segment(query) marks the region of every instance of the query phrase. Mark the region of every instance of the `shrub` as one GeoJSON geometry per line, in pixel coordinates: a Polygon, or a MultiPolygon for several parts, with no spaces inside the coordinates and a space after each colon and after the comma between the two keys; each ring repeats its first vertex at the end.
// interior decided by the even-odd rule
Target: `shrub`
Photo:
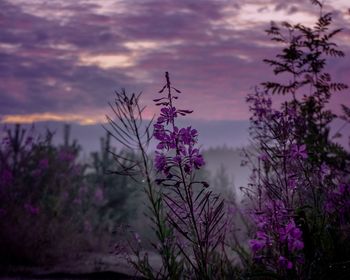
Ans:
{"type": "Polygon", "coordinates": [[[0,223],[1,261],[15,263],[19,262],[37,263],[45,260],[54,248],[59,255],[68,253],[71,245],[70,236],[65,236],[67,239],[61,238],[62,233],[68,235],[77,229],[77,220],[79,220],[78,204],[80,203],[79,190],[84,189],[83,180],[84,166],[77,163],[78,148],[74,145],[56,148],[51,143],[52,135],[49,131],[44,139],[36,136],[34,129],[27,131],[16,124],[14,130],[4,128],[5,136],[2,141],[0,152],[0,170],[1,174],[0,191],[1,216],[0,223]]]}
{"type": "MultiPolygon", "coordinates": [[[[342,30],[330,30],[332,19],[331,14],[321,14],[314,27],[310,28],[300,24],[294,25],[283,23],[285,32],[273,24],[267,32],[272,36],[272,40],[279,42],[284,45],[282,52],[273,59],[266,59],[265,62],[272,66],[276,75],[283,74],[288,83],[270,82],[263,83],[261,88],[247,98],[252,113],[251,122],[251,135],[255,141],[259,160],[252,164],[253,174],[251,184],[246,193],[253,205],[250,214],[256,228],[254,238],[249,241],[255,262],[261,269],[273,272],[285,279],[318,279],[329,274],[334,263],[346,263],[349,259],[349,233],[347,229],[350,221],[347,212],[349,205],[349,154],[345,149],[331,140],[329,135],[331,122],[336,118],[335,114],[326,107],[333,93],[348,88],[345,84],[333,82],[331,76],[325,69],[327,56],[340,57],[345,56],[331,39],[342,30]],[[273,95],[284,95],[286,100],[280,104],[273,104],[273,95]]],[[[318,6],[323,7],[319,2],[315,1],[318,6]]]]}

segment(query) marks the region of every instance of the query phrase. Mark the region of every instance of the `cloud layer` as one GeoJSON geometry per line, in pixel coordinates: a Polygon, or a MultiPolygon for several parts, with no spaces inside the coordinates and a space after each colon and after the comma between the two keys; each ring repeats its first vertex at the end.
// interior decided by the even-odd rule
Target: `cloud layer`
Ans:
{"type": "MultiPolygon", "coordinates": [[[[311,23],[317,15],[317,9],[303,1],[260,0],[236,1],[223,0],[209,1],[180,0],[176,1],[127,0],[79,0],[73,1],[55,0],[51,1],[37,0],[5,0],[0,2],[0,117],[3,121],[20,120],[61,120],[88,123],[101,121],[108,110],[107,102],[112,100],[114,89],[125,88],[130,91],[144,91],[145,103],[150,106],[147,113],[151,116],[154,109],[150,101],[164,82],[163,73],[169,70],[174,84],[184,92],[180,105],[195,110],[194,118],[210,120],[243,120],[249,117],[245,96],[256,84],[272,78],[269,68],[261,62],[263,58],[273,57],[279,48],[271,44],[264,32],[271,20],[286,20],[311,23]]],[[[348,14],[346,0],[335,0],[326,8],[334,12],[336,25],[349,26],[350,18],[348,14]]],[[[350,60],[348,56],[343,60],[330,62],[330,70],[339,81],[350,82],[350,60]]],[[[350,54],[350,33],[347,28],[339,38],[339,42],[345,52],[350,54]]],[[[342,103],[350,104],[349,95],[345,93],[336,97],[332,106],[342,103]]]]}

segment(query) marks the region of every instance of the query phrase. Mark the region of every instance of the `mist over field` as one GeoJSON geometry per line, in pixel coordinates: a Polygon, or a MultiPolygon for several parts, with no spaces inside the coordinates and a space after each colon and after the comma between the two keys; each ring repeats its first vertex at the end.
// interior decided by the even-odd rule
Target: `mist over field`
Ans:
{"type": "MultiPolygon", "coordinates": [[[[200,139],[199,139],[203,149],[225,146],[232,148],[237,148],[245,146],[249,144],[249,121],[217,121],[195,120],[186,120],[184,119],[179,122],[181,126],[191,126],[196,128],[200,133],[200,139]]],[[[83,153],[88,153],[96,150],[100,148],[99,138],[105,136],[105,130],[103,127],[109,128],[108,124],[100,122],[100,124],[88,125],[80,125],[76,123],[71,123],[71,137],[79,142],[83,149],[83,153]]],[[[43,134],[47,128],[55,134],[54,143],[63,143],[64,126],[65,122],[36,122],[34,125],[35,129],[39,134],[43,134]]],[[[23,124],[23,127],[30,128],[33,124],[23,124]]],[[[113,116],[112,112],[106,112],[106,114],[113,116]]],[[[120,144],[114,141],[114,145],[120,145],[120,144]]],[[[154,150],[154,143],[150,149],[154,150]]],[[[13,127],[13,124],[6,126],[13,127]]]]}
{"type": "MultiPolygon", "coordinates": [[[[247,184],[249,175],[249,170],[240,165],[245,158],[242,150],[249,147],[250,136],[249,135],[249,122],[247,121],[189,121],[184,120],[180,122],[180,126],[191,126],[196,128],[200,134],[200,138],[201,148],[204,153],[204,157],[206,162],[206,169],[211,177],[219,176],[218,173],[221,167],[224,167],[230,182],[230,188],[234,188],[238,194],[239,192],[238,188],[247,184]]],[[[70,130],[71,140],[75,139],[82,149],[80,153],[80,160],[89,162],[89,157],[91,153],[101,150],[101,138],[106,137],[106,132],[105,128],[111,128],[106,124],[86,125],[70,124],[70,130]]],[[[39,122],[34,124],[35,130],[39,135],[44,135],[47,129],[54,133],[53,143],[59,145],[63,143],[64,139],[64,127],[65,123],[59,122],[39,122]]],[[[123,148],[118,142],[112,140],[111,145],[119,150],[123,148]]],[[[150,154],[154,153],[155,143],[151,143],[149,150],[150,154]]],[[[23,128],[30,129],[32,125],[24,123],[23,128]]],[[[12,128],[12,125],[7,126],[12,128]]]]}

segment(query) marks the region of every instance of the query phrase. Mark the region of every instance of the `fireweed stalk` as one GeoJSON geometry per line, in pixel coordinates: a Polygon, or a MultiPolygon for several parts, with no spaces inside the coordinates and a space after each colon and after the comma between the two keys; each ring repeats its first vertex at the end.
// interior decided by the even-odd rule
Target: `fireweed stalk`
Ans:
{"type": "Polygon", "coordinates": [[[165,97],[155,99],[156,105],[161,106],[160,115],[154,125],[154,137],[158,141],[155,159],[155,167],[158,174],[157,183],[164,187],[164,202],[168,209],[167,221],[176,231],[178,235],[177,246],[193,271],[196,279],[212,279],[220,274],[220,267],[214,260],[217,255],[217,247],[223,244],[225,223],[224,218],[224,201],[207,189],[209,186],[207,182],[196,181],[195,172],[205,164],[203,157],[196,146],[198,134],[197,130],[191,127],[179,128],[176,124],[177,116],[186,116],[193,111],[177,109],[174,105],[174,101],[179,98],[172,93],[181,93],[178,89],[174,88],[171,84],[168,72],[165,73],[166,83],[158,93],[165,93],[165,97]],[[199,186],[199,190],[194,189],[199,186]]]}

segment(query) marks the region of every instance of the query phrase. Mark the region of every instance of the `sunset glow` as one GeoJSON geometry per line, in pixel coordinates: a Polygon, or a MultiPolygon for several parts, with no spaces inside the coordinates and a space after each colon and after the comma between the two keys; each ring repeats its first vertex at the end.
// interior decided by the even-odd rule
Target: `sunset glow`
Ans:
{"type": "Polygon", "coordinates": [[[104,119],[98,116],[93,117],[89,117],[81,115],[67,114],[60,114],[44,113],[39,114],[19,115],[7,115],[3,116],[1,121],[4,123],[14,124],[15,123],[31,124],[32,123],[44,121],[49,121],[70,122],[74,122],[83,125],[90,125],[100,123],[105,121],[104,119]]]}
{"type": "Polygon", "coordinates": [[[134,59],[130,56],[124,55],[114,55],[110,54],[112,55],[99,55],[95,56],[83,55],[80,58],[79,65],[87,66],[90,65],[95,65],[99,67],[104,69],[115,68],[125,68],[130,67],[135,65],[134,59]]]}

